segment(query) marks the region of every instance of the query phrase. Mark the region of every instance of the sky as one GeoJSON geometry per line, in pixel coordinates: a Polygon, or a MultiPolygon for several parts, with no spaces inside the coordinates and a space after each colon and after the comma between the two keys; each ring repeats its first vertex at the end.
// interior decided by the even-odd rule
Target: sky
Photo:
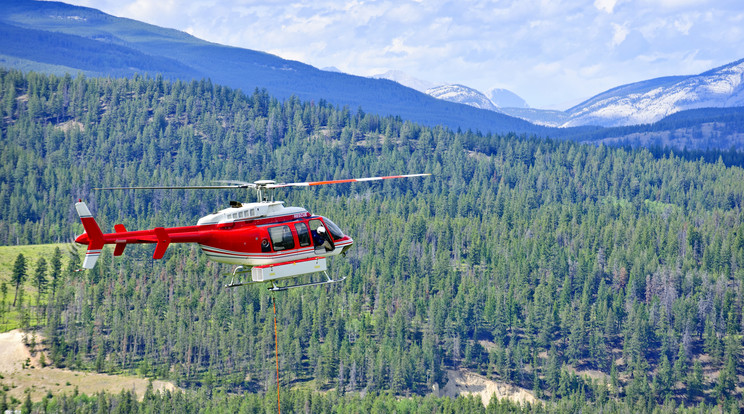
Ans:
{"type": "Polygon", "coordinates": [[[452,83],[465,85],[486,92],[493,88],[505,88],[521,96],[533,108],[565,109],[605,90],[625,84],[662,76],[696,74],[744,58],[744,1],[740,0],[422,0],[333,0],[294,1],[256,0],[62,0],[68,3],[96,8],[110,14],[184,31],[204,40],[266,52],[321,68],[332,67],[354,75],[371,76],[394,70],[437,85],[452,83]]]}

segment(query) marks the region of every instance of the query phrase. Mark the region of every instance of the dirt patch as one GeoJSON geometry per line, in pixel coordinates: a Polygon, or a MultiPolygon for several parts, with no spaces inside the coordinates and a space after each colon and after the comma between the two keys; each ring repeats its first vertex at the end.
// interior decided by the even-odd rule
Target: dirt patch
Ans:
{"type": "Polygon", "coordinates": [[[478,395],[481,399],[484,405],[487,406],[494,395],[499,399],[505,398],[518,403],[534,403],[538,400],[527,390],[513,385],[491,380],[485,377],[466,370],[447,370],[448,382],[443,389],[438,392],[439,396],[444,396],[455,397],[459,395],[469,394],[478,395]]]}
{"type": "Polygon", "coordinates": [[[78,121],[74,120],[68,120],[70,121],[63,122],[56,126],[59,130],[60,129],[65,132],[68,132],[74,128],[75,128],[82,131],[85,129],[83,124],[78,121]]]}
{"type": "MultiPolygon", "coordinates": [[[[113,393],[118,393],[122,390],[134,390],[138,398],[142,398],[150,380],[132,376],[103,374],[74,371],[49,367],[41,367],[39,362],[40,352],[33,356],[23,342],[23,333],[18,329],[0,334],[0,373],[3,378],[0,383],[9,387],[9,395],[22,401],[25,397],[25,391],[30,389],[32,401],[40,401],[49,390],[55,394],[62,392],[71,392],[77,387],[80,392],[90,395],[102,391],[113,393]]],[[[175,386],[170,382],[155,380],[152,385],[155,391],[176,390],[175,386]]]]}
{"type": "Polygon", "coordinates": [[[565,369],[580,377],[585,377],[602,382],[610,383],[611,379],[610,375],[597,370],[578,370],[570,366],[566,366],[565,369]]]}
{"type": "Polygon", "coordinates": [[[13,372],[21,368],[27,358],[31,357],[30,353],[23,344],[22,340],[23,334],[18,330],[14,330],[12,331],[0,334],[0,373],[4,374],[13,372]]]}
{"type": "Polygon", "coordinates": [[[488,352],[492,352],[490,351],[495,350],[499,347],[493,342],[485,340],[479,340],[478,343],[488,352]]]}

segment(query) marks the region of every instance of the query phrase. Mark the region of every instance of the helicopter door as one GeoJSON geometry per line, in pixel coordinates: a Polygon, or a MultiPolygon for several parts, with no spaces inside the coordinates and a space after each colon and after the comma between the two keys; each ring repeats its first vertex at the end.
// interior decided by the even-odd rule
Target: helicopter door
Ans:
{"type": "Polygon", "coordinates": [[[335,250],[335,244],[327,228],[320,219],[314,219],[309,221],[310,228],[316,254],[321,254],[335,250]]]}

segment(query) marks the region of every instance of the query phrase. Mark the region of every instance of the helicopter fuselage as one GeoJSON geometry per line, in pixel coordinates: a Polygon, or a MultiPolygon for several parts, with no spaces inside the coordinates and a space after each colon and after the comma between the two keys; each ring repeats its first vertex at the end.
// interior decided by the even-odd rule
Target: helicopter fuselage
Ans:
{"type": "Polygon", "coordinates": [[[128,244],[156,243],[153,259],[162,258],[170,243],[197,243],[211,261],[250,267],[285,263],[310,258],[336,256],[348,250],[353,243],[353,239],[345,234],[330,220],[321,216],[313,215],[301,207],[285,207],[281,201],[240,204],[235,202],[231,207],[203,217],[193,226],[165,228],[160,227],[148,230],[128,231],[120,224],[115,225],[115,233],[103,234],[85,204],[80,202],[75,205],[86,231],[75,242],[89,246],[83,265],[84,270],[93,268],[104,244],[115,244],[114,256],[120,256],[128,244]]]}
{"type": "Polygon", "coordinates": [[[202,250],[213,261],[238,265],[257,266],[279,263],[309,258],[334,256],[345,252],[353,243],[352,238],[342,233],[340,229],[327,218],[314,215],[299,207],[284,207],[282,202],[251,203],[235,206],[201,218],[196,226],[217,226],[210,233],[209,237],[198,243],[202,250]],[[329,245],[324,237],[318,234],[317,229],[321,226],[329,231],[331,239],[329,245]],[[225,231],[230,232],[230,237],[222,237],[225,231]]]}

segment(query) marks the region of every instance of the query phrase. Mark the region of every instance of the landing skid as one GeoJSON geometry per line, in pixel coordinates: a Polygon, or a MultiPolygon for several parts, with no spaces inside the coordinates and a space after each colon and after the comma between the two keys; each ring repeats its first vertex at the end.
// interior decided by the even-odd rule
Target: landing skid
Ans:
{"type": "MultiPolygon", "coordinates": [[[[270,280],[271,286],[267,289],[270,291],[283,291],[295,288],[304,287],[316,286],[336,283],[344,281],[346,277],[339,279],[331,279],[327,271],[323,270],[326,280],[286,286],[278,286],[274,280],[270,280]]],[[[232,275],[231,282],[223,286],[230,288],[261,283],[265,283],[268,281],[236,281],[236,276],[251,272],[251,269],[246,269],[242,266],[237,266],[230,275],[232,275]]]]}
{"type": "Polygon", "coordinates": [[[275,282],[271,281],[272,287],[268,288],[269,291],[283,291],[295,288],[314,286],[337,283],[344,281],[346,277],[339,279],[331,279],[326,270],[324,273],[326,277],[326,281],[313,282],[301,284],[292,285],[288,286],[277,286],[275,282]]]}

